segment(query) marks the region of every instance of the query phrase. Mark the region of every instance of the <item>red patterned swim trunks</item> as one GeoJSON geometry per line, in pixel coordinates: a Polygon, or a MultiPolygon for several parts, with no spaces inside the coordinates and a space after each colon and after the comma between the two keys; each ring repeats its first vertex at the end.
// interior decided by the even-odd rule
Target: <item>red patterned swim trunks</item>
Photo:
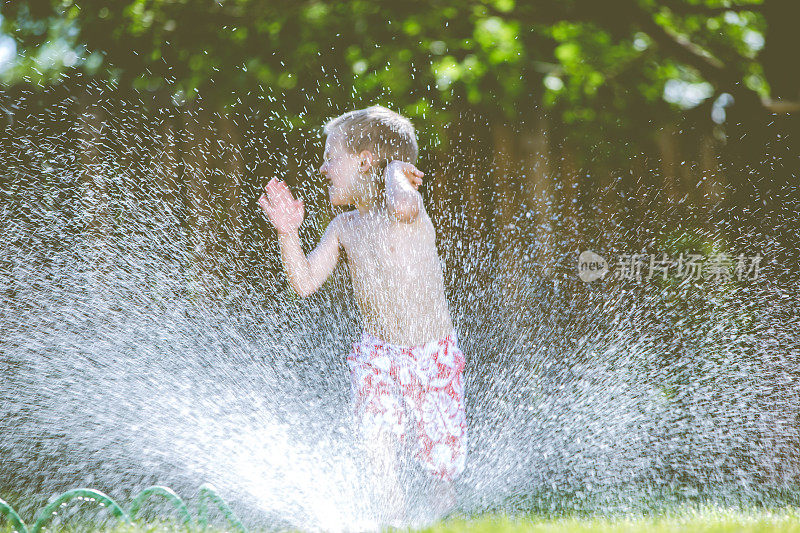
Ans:
{"type": "Polygon", "coordinates": [[[452,331],[446,338],[415,346],[403,346],[388,343],[366,332],[352,345],[353,351],[347,357],[351,377],[352,413],[363,437],[372,438],[381,430],[388,430],[398,435],[402,444],[406,443],[408,421],[416,427],[417,443],[416,456],[426,470],[439,479],[451,481],[464,471],[467,446],[467,432],[463,383],[464,355],[457,345],[456,331],[452,331]]]}

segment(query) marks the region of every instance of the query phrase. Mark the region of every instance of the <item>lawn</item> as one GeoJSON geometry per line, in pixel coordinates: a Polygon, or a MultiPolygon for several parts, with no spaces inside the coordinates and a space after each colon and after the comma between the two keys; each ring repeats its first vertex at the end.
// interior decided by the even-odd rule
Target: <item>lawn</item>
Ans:
{"type": "Polygon", "coordinates": [[[794,506],[770,509],[730,510],[713,507],[687,507],[655,515],[629,515],[624,517],[552,518],[529,516],[513,518],[501,515],[488,515],[467,519],[452,519],[421,531],[436,533],[469,531],[474,532],[530,532],[569,533],[675,532],[679,531],[716,533],[739,532],[800,532],[800,510],[794,506]]]}
{"type": "MultiPolygon", "coordinates": [[[[530,532],[569,533],[676,532],[680,531],[701,533],[754,532],[800,532],[800,511],[797,507],[753,508],[748,510],[723,508],[710,506],[683,506],[667,512],[661,512],[657,515],[631,515],[612,517],[595,516],[591,517],[553,518],[531,515],[513,517],[501,514],[488,514],[470,518],[456,517],[416,531],[431,533],[460,532],[530,532]]],[[[128,526],[121,524],[97,529],[117,533],[132,533],[182,531],[179,527],[151,523],[128,526]]],[[[190,531],[223,532],[224,528],[212,526],[206,529],[194,528],[190,531]]],[[[76,526],[62,531],[86,531],[87,529],[76,526]]],[[[0,529],[3,533],[12,531],[9,525],[5,524],[0,529]]]]}

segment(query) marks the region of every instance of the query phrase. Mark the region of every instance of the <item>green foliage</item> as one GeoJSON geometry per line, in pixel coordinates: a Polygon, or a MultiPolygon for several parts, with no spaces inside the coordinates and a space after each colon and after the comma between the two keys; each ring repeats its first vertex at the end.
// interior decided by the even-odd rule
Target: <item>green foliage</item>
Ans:
{"type": "Polygon", "coordinates": [[[442,122],[467,109],[489,116],[502,116],[511,121],[527,119],[539,105],[560,114],[568,128],[592,147],[609,128],[636,137],[654,121],[674,122],[687,106],[664,96],[668,80],[675,89],[700,90],[705,99],[735,87],[765,96],[770,88],[757,55],[768,31],[764,15],[757,10],[724,11],[714,0],[624,0],[612,6],[592,0],[566,0],[562,2],[516,2],[512,0],[454,0],[401,2],[353,0],[343,2],[251,0],[228,1],[122,0],[39,0],[6,5],[1,30],[16,40],[17,58],[0,71],[4,83],[57,84],[79,69],[90,76],[117,80],[123,89],[171,93],[190,100],[198,93],[219,107],[238,105],[252,107],[268,96],[282,103],[280,113],[326,116],[367,103],[381,103],[410,111],[412,118],[424,116],[429,109],[445,110],[442,122]],[[702,73],[674,48],[690,42],[696,55],[718,59],[730,73],[711,79],[714,69],[702,73]]]}

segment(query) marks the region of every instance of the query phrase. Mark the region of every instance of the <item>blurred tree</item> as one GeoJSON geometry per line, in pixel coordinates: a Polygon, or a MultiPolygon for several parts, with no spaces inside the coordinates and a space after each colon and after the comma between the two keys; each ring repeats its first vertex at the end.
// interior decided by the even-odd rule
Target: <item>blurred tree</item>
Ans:
{"type": "Polygon", "coordinates": [[[340,2],[265,0],[129,0],[118,2],[95,0],[35,0],[4,3],[2,29],[16,41],[17,61],[2,74],[7,83],[20,80],[57,84],[72,68],[80,68],[96,76],[114,78],[122,88],[167,92],[191,99],[197,91],[220,105],[241,103],[256,90],[278,91],[290,114],[299,103],[308,113],[326,115],[331,106],[347,106],[355,94],[370,101],[389,92],[411,116],[421,116],[432,107],[466,108],[495,117],[498,112],[512,120],[532,119],[539,104],[557,110],[567,124],[587,134],[590,147],[605,133],[601,126],[641,131],[642,109],[649,120],[667,117],[699,105],[707,122],[723,120],[727,92],[746,119],[772,112],[796,111],[800,105],[800,73],[786,65],[786,51],[800,48],[800,34],[791,26],[798,13],[798,2],[790,0],[732,4],[713,0],[644,0],[529,2],[510,0],[451,0],[398,2],[355,0],[340,2]],[[308,92],[320,92],[310,103],[308,92]]]}
{"type": "MultiPolygon", "coordinates": [[[[520,2],[513,0],[445,0],[425,1],[348,0],[342,2],[266,0],[32,0],[2,4],[2,31],[12,38],[13,58],[0,65],[0,76],[6,85],[87,84],[87,77],[113,81],[120,91],[154,96],[159,103],[185,104],[200,94],[206,105],[219,110],[241,110],[273,124],[272,141],[291,147],[305,147],[301,130],[307,131],[342,111],[374,103],[385,103],[427,126],[420,139],[427,157],[450,149],[461,131],[494,159],[474,170],[480,181],[464,184],[483,216],[503,227],[513,217],[501,200],[524,174],[545,243],[552,212],[574,221],[576,202],[613,182],[612,169],[630,168],[623,185],[635,188],[641,175],[656,175],[669,200],[681,207],[687,194],[703,194],[698,203],[711,203],[721,196],[734,207],[756,197],[755,188],[796,181],[800,133],[800,73],[790,65],[790,50],[798,49],[800,34],[791,27],[800,5],[796,0],[645,0],[520,2]],[[782,166],[767,160],[766,148],[780,134],[782,166]],[[647,166],[647,154],[656,154],[662,165],[647,166]],[[739,171],[715,164],[734,160],[739,171]],[[696,186],[704,179],[720,186],[696,186]],[[699,169],[683,163],[699,159],[699,169]],[[519,172],[517,162],[531,167],[519,172]],[[759,170],[767,176],[759,185],[759,170]],[[557,196],[551,207],[547,195],[557,196]]],[[[605,213],[617,210],[615,195],[606,195],[605,213]]],[[[235,138],[236,123],[222,125],[235,138]]]]}

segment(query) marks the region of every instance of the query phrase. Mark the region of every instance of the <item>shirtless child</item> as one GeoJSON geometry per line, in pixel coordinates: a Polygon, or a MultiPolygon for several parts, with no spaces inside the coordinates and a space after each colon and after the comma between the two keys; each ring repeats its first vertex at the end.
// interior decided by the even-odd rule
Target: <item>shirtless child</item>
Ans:
{"type": "Polygon", "coordinates": [[[399,520],[407,510],[397,476],[397,449],[409,443],[409,429],[416,433],[415,455],[423,467],[439,482],[439,501],[433,505],[444,513],[455,505],[452,482],[465,468],[467,438],[463,384],[464,354],[459,350],[444,291],[443,275],[435,243],[435,231],[418,190],[423,174],[414,166],[418,153],[415,130],[409,120],[384,107],[374,106],[342,114],[325,125],[326,140],[323,163],[318,171],[329,181],[328,196],[332,205],[352,205],[356,207],[333,218],[315,249],[306,257],[302,251],[298,231],[304,216],[303,200],[295,200],[283,180],[271,178],[258,202],[278,234],[282,260],[290,285],[302,298],[311,294],[323,284],[337,265],[340,246],[345,250],[355,294],[362,317],[363,332],[347,357],[351,378],[352,412],[388,500],[390,519],[399,520]]]}

